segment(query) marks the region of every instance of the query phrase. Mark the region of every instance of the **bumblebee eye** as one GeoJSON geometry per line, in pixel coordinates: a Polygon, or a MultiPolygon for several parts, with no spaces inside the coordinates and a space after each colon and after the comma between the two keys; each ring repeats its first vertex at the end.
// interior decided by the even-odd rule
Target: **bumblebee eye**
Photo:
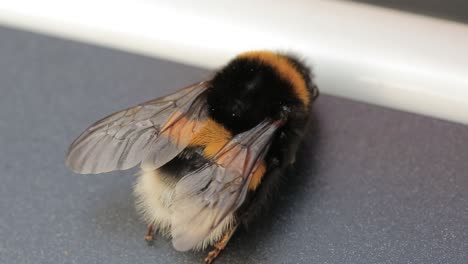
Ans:
{"type": "Polygon", "coordinates": [[[232,113],[232,117],[236,117],[236,114],[234,113],[232,113]]]}

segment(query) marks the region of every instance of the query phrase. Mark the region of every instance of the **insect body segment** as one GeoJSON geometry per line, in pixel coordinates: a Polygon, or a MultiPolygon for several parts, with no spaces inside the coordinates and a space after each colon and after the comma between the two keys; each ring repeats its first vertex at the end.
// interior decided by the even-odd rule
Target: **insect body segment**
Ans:
{"type": "Polygon", "coordinates": [[[194,135],[190,142],[189,146],[199,146],[203,147],[203,153],[206,158],[210,158],[216,155],[217,152],[230,141],[232,137],[232,133],[225,129],[223,126],[211,119],[207,119],[204,123],[200,131],[194,135]]]}

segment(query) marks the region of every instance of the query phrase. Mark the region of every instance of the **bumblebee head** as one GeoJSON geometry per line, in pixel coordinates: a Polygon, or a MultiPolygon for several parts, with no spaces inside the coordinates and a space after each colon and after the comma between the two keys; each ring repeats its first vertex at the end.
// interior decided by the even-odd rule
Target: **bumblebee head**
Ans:
{"type": "Polygon", "coordinates": [[[311,90],[308,86],[310,82],[310,71],[296,60],[287,56],[266,51],[250,52],[239,55],[215,75],[207,92],[207,101],[211,117],[234,133],[238,133],[249,129],[268,118],[275,120],[287,117],[289,113],[297,109],[307,109],[311,96],[311,90]]]}

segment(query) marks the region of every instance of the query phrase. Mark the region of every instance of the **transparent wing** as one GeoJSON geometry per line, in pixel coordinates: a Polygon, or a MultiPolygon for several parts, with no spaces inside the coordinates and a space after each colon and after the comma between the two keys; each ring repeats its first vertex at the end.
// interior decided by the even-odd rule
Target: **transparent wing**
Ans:
{"type": "Polygon", "coordinates": [[[208,86],[208,82],[201,82],[181,90],[168,96],[152,100],[115,113],[93,124],[78,137],[70,146],[66,158],[66,164],[74,171],[78,173],[101,173],[116,170],[124,170],[136,166],[140,161],[145,168],[158,168],[173,158],[185,148],[193,135],[201,126],[201,120],[207,117],[206,102],[203,93],[208,86]]]}
{"type": "Polygon", "coordinates": [[[175,248],[180,251],[185,251],[194,247],[206,238],[209,233],[219,226],[222,221],[231,213],[238,209],[245,199],[251,177],[266,155],[274,133],[282,122],[265,121],[248,131],[237,135],[218,152],[209,164],[194,172],[183,177],[176,185],[174,202],[172,206],[173,210],[171,232],[173,238],[172,242],[175,248]]]}

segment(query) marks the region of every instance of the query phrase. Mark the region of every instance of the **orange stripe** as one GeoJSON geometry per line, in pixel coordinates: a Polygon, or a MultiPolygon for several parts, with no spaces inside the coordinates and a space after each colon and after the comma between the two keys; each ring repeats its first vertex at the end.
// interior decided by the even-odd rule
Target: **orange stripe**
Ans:
{"type": "Polygon", "coordinates": [[[264,162],[262,161],[258,167],[257,167],[253,173],[251,180],[249,184],[249,190],[253,191],[254,190],[260,185],[262,179],[265,174],[266,170],[266,166],[264,162]]]}
{"type": "MultiPolygon", "coordinates": [[[[223,148],[232,138],[232,134],[221,125],[212,119],[207,119],[199,132],[195,134],[189,144],[189,146],[204,146],[203,153],[206,158],[211,158],[215,156],[221,148],[223,148]]],[[[253,191],[259,186],[266,171],[266,166],[263,160],[254,171],[249,184],[249,190],[253,191]]],[[[234,157],[241,154],[239,151],[243,148],[234,148],[220,157],[220,160],[217,160],[217,163],[227,166],[226,161],[235,162],[240,162],[234,157]]],[[[232,168],[237,168],[240,170],[243,164],[228,164],[232,168]]]]}
{"type": "Polygon", "coordinates": [[[240,54],[237,58],[257,59],[258,60],[273,67],[279,74],[283,78],[291,84],[298,98],[303,102],[305,106],[308,106],[310,102],[310,97],[305,80],[302,76],[286,57],[280,54],[269,51],[251,51],[240,54]]]}
{"type": "Polygon", "coordinates": [[[214,156],[232,137],[232,134],[221,125],[215,121],[211,119],[207,119],[204,123],[205,123],[201,129],[192,139],[189,144],[191,146],[204,146],[204,153],[205,157],[210,158],[214,156]]]}

